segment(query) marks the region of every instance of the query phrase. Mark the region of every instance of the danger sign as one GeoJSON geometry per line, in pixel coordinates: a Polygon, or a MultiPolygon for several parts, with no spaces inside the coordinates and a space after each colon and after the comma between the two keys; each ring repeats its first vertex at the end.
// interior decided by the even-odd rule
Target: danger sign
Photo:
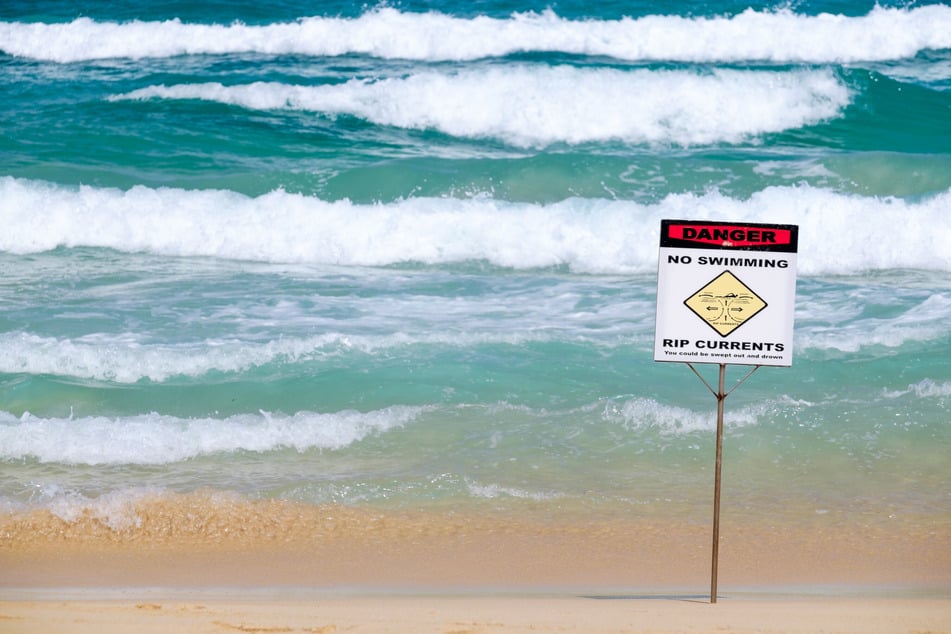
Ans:
{"type": "Polygon", "coordinates": [[[798,237],[798,226],[784,225],[698,221],[661,220],[654,361],[785,366],[791,365],[798,237]]]}

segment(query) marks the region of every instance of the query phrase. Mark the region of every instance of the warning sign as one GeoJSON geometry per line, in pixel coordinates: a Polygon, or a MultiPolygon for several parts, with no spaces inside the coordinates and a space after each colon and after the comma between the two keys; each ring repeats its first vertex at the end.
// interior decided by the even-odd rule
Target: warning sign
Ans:
{"type": "Polygon", "coordinates": [[[686,300],[685,304],[699,317],[707,323],[722,336],[726,336],[765,308],[767,304],[732,273],[725,271],[686,300]]]}
{"type": "Polygon", "coordinates": [[[795,295],[798,226],[792,225],[663,220],[661,226],[654,359],[658,361],[787,366],[792,362],[792,332],[795,295]]]}

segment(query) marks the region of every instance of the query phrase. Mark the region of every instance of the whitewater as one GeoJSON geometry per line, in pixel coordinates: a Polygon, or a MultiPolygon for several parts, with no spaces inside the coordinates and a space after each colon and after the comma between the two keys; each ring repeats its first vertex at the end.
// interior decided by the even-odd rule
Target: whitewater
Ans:
{"type": "Polygon", "coordinates": [[[786,222],[800,225],[804,243],[801,270],[804,274],[855,273],[901,267],[951,272],[951,254],[941,247],[951,242],[951,227],[946,221],[951,191],[919,201],[858,197],[805,186],[768,188],[743,201],[714,192],[701,195],[672,194],[654,206],[614,200],[569,199],[549,205],[514,203],[481,196],[469,199],[414,199],[366,205],[342,201],[329,202],[280,190],[254,198],[226,191],[136,187],[125,191],[84,186],[77,189],[6,177],[0,180],[0,220],[6,229],[0,240],[0,250],[18,254],[39,253],[62,247],[93,247],[176,256],[201,256],[280,263],[299,263],[350,266],[382,266],[412,262],[433,265],[483,260],[501,268],[526,269],[564,266],[577,273],[621,274],[646,273],[656,270],[659,219],[688,217],[704,221],[726,217],[745,222],[786,222]]]}
{"type": "Polygon", "coordinates": [[[628,61],[676,60],[683,61],[855,62],[912,57],[922,50],[951,47],[951,9],[944,5],[929,5],[907,9],[874,6],[867,15],[852,17],[831,14],[799,15],[789,10],[775,11],[748,9],[732,16],[695,17],[660,15],[608,20],[564,18],[551,11],[514,13],[508,18],[477,17],[462,18],[440,12],[407,13],[388,7],[374,9],[354,18],[308,16],[289,23],[251,25],[235,22],[228,24],[192,24],[176,19],[161,21],[102,22],[83,17],[62,24],[0,22],[0,50],[12,55],[66,63],[96,59],[161,57],[252,52],[269,55],[337,56],[359,54],[391,59],[462,61],[532,52],[561,52],[583,56],[603,56],[628,61]]]}

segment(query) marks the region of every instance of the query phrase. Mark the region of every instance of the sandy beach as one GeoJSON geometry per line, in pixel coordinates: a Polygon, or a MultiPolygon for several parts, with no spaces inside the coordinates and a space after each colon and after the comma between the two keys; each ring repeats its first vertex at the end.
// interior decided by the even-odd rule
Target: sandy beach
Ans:
{"type": "Polygon", "coordinates": [[[0,631],[24,633],[68,632],[98,634],[126,632],[305,632],[323,634],[342,632],[391,634],[451,634],[555,632],[613,633],[750,632],[893,634],[897,632],[934,633],[951,631],[948,602],[934,599],[777,598],[743,595],[711,605],[686,597],[622,597],[614,601],[578,596],[375,596],[275,598],[248,597],[210,598],[199,593],[191,599],[168,599],[152,596],[142,598],[0,602],[0,631]]]}
{"type": "Polygon", "coordinates": [[[395,633],[554,632],[951,632],[951,536],[944,525],[876,525],[827,521],[795,526],[724,522],[721,535],[718,604],[709,605],[710,543],[708,526],[621,520],[580,521],[427,513],[400,513],[258,501],[205,505],[200,497],[186,496],[139,504],[139,524],[117,530],[90,516],[67,522],[44,510],[0,520],[0,632],[391,632],[395,633]]]}

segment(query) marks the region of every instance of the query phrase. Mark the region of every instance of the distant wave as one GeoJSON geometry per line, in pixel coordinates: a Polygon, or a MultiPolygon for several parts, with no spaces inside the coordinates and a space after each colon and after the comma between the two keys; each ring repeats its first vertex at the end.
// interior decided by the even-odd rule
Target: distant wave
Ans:
{"type": "Polygon", "coordinates": [[[453,74],[430,72],[379,81],[353,80],[340,85],[308,86],[259,82],[231,87],[216,83],[150,86],[112,99],[197,99],[236,105],[251,109],[302,110],[331,115],[352,115],[377,124],[412,129],[431,129],[461,138],[494,138],[516,146],[537,147],[562,142],[570,144],[616,140],[631,143],[669,143],[687,146],[722,142],[735,143],[759,135],[795,129],[834,118],[851,102],[851,92],[832,71],[767,72],[722,70],[709,72],[628,70],[520,66],[469,70],[453,74]]]}
{"type": "Polygon", "coordinates": [[[921,201],[851,195],[809,186],[767,188],[744,200],[713,192],[702,194],[672,194],[654,205],[621,200],[572,198],[548,205],[509,202],[490,198],[412,198],[386,204],[355,204],[348,201],[331,202],[279,190],[255,198],[222,189],[196,191],[138,186],[128,190],[84,186],[77,188],[0,176],[0,251],[22,254],[50,251],[58,247],[97,247],[174,256],[203,256],[239,260],[355,266],[383,266],[411,262],[433,265],[477,261],[519,269],[565,266],[577,273],[620,274],[656,272],[659,223],[663,217],[800,224],[799,272],[807,274],[846,273],[902,268],[951,271],[951,224],[947,220],[951,190],[921,201]]]}
{"type": "Polygon", "coordinates": [[[366,413],[350,410],[333,413],[300,412],[290,415],[263,412],[237,415],[226,418],[179,418],[155,413],[121,417],[94,416],[79,418],[41,418],[26,414],[18,418],[0,411],[0,459],[13,460],[31,458],[47,463],[99,465],[110,464],[166,464],[208,455],[241,451],[264,452],[288,448],[303,451],[311,449],[341,449],[370,435],[409,424],[425,410],[421,407],[395,406],[366,413]]]}
{"type": "Polygon", "coordinates": [[[845,62],[910,58],[922,50],[951,48],[951,6],[929,5],[910,9],[874,8],[868,15],[855,17],[827,14],[806,17],[787,10],[759,11],[750,9],[731,17],[652,16],[614,20],[568,20],[548,11],[541,13],[517,13],[508,18],[458,18],[436,12],[409,13],[390,8],[373,9],[356,18],[307,17],[293,22],[257,26],[183,23],[177,20],[158,22],[97,22],[85,17],[66,23],[0,22],[0,50],[11,55],[66,63],[84,60],[234,53],[291,54],[330,56],[353,54],[420,60],[467,60],[528,52],[556,52],[609,57],[626,60],[819,62],[845,62]]]}

